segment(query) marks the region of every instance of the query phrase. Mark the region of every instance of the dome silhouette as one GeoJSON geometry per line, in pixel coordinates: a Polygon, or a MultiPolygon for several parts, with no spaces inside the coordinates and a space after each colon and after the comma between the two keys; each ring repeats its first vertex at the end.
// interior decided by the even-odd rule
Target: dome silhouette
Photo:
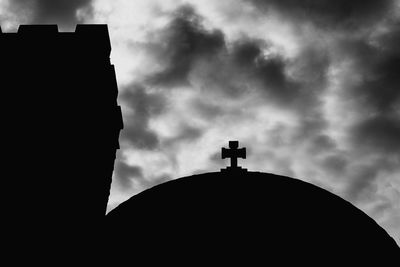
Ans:
{"type": "Polygon", "coordinates": [[[371,218],[347,201],[321,188],[297,179],[265,173],[232,170],[228,171],[202,174],[173,180],[146,190],[121,204],[106,216],[106,225],[112,234],[109,238],[112,244],[121,244],[129,239],[129,246],[121,245],[115,248],[114,254],[126,250],[127,255],[133,251],[135,256],[147,252],[157,254],[159,253],[200,260],[209,260],[234,263],[243,262],[268,262],[273,259],[289,263],[303,263],[319,265],[334,261],[338,263],[390,263],[398,253],[399,249],[394,240],[371,218]]]}

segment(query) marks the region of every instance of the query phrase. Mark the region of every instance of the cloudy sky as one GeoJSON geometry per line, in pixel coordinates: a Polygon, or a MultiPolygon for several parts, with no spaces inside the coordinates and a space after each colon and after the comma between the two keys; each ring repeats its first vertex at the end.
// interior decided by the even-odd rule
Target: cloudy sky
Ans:
{"type": "Polygon", "coordinates": [[[372,217],[400,243],[400,1],[392,0],[303,0],[63,0],[0,0],[0,24],[4,32],[14,32],[20,24],[35,23],[40,24],[57,23],[61,31],[73,31],[77,23],[108,23],[112,45],[111,61],[115,64],[120,93],[119,102],[123,109],[125,127],[120,136],[121,147],[115,167],[109,209],[138,192],[167,180],[202,172],[217,171],[226,164],[220,157],[220,148],[227,145],[229,140],[237,140],[248,149],[248,159],[238,162],[247,169],[292,176],[320,186],[348,200],[372,217]]]}

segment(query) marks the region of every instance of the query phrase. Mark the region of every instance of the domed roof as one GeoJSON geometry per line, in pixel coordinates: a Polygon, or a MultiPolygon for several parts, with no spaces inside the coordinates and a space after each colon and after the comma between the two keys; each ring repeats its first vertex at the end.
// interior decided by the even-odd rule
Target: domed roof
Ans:
{"type": "MultiPolygon", "coordinates": [[[[190,253],[202,257],[215,254],[223,258],[240,255],[246,258],[261,259],[269,258],[283,252],[293,255],[302,255],[310,264],[310,257],[316,261],[320,258],[342,257],[360,263],[364,259],[369,263],[374,260],[380,262],[389,258],[399,252],[394,241],[374,220],[345,200],[323,189],[297,179],[265,173],[238,171],[227,171],[190,176],[170,181],[144,191],[118,206],[105,217],[114,243],[123,240],[131,240],[136,248],[165,249],[173,247],[178,251],[186,251],[189,247],[190,253]]],[[[295,260],[288,257],[288,261],[295,260]]]]}

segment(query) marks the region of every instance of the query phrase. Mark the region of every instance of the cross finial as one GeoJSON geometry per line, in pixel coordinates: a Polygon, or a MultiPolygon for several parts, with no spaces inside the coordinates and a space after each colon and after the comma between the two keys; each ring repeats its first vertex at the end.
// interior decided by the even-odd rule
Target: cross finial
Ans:
{"type": "Polygon", "coordinates": [[[225,148],[222,148],[221,153],[222,159],[229,158],[230,158],[231,162],[231,166],[229,166],[225,169],[221,169],[224,170],[242,170],[246,171],[247,170],[242,168],[237,165],[237,159],[240,158],[246,159],[246,148],[238,148],[239,146],[239,142],[237,141],[229,141],[229,149],[225,148]]]}

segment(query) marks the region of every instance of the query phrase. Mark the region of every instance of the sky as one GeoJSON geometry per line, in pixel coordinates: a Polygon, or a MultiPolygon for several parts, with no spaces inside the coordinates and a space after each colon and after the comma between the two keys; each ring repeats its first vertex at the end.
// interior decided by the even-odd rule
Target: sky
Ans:
{"type": "Polygon", "coordinates": [[[239,160],[240,165],[250,170],[268,172],[294,177],[317,185],[346,199],[372,217],[400,244],[400,74],[400,1],[396,0],[295,0],[25,0],[0,0],[0,22],[3,32],[15,32],[20,24],[58,24],[60,31],[73,31],[78,23],[108,23],[112,46],[111,61],[115,66],[119,90],[118,101],[123,110],[124,128],[120,135],[120,145],[115,166],[108,210],[141,191],[165,181],[194,174],[220,170],[229,163],[220,159],[220,148],[227,145],[229,140],[237,140],[247,148],[247,160],[239,160]]]}

